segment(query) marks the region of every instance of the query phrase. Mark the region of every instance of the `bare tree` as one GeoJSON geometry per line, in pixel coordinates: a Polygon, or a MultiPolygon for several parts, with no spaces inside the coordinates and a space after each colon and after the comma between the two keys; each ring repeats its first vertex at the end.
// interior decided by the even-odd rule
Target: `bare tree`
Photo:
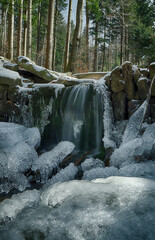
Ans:
{"type": "Polygon", "coordinates": [[[69,0],[69,4],[68,17],[67,27],[66,42],[65,50],[64,63],[64,73],[66,70],[66,68],[68,64],[69,58],[69,48],[70,44],[71,30],[71,21],[72,5],[72,0],[69,0]]]}
{"type": "Polygon", "coordinates": [[[78,0],[77,6],[76,17],[76,26],[74,32],[73,40],[72,43],[72,47],[71,54],[69,60],[68,66],[67,67],[67,71],[69,71],[74,72],[75,70],[75,66],[77,57],[77,53],[80,43],[82,27],[83,18],[83,14],[84,0],[78,0]]]}
{"type": "Polygon", "coordinates": [[[8,52],[7,56],[9,59],[13,59],[13,44],[14,28],[14,0],[11,0],[9,6],[8,22],[8,52]]]}
{"type": "Polygon", "coordinates": [[[38,14],[37,29],[37,43],[36,58],[36,63],[39,64],[39,60],[40,48],[40,35],[41,21],[41,2],[39,2],[38,7],[38,14]]]}
{"type": "Polygon", "coordinates": [[[88,70],[89,70],[89,16],[88,5],[87,0],[86,1],[86,58],[88,70]]]}
{"type": "Polygon", "coordinates": [[[49,69],[52,69],[52,61],[53,45],[53,39],[54,23],[54,16],[55,4],[55,0],[49,0],[48,18],[48,22],[47,35],[47,39],[46,56],[46,60],[45,67],[49,69]]]}
{"type": "Polygon", "coordinates": [[[23,37],[23,55],[26,56],[27,42],[27,24],[28,16],[28,12],[27,7],[24,11],[24,15],[25,17],[24,22],[23,37]]]}
{"type": "Polygon", "coordinates": [[[17,57],[21,55],[22,38],[22,25],[23,11],[23,0],[20,0],[20,3],[18,17],[18,24],[17,39],[17,57]]]}
{"type": "Polygon", "coordinates": [[[31,58],[32,48],[31,44],[32,46],[32,0],[28,0],[28,21],[27,36],[27,55],[30,59],[31,58]]]}

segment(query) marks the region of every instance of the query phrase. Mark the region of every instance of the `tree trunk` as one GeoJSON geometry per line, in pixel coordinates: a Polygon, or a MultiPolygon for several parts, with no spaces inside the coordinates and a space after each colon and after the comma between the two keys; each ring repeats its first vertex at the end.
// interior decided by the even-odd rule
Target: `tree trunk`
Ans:
{"type": "Polygon", "coordinates": [[[32,43],[32,0],[28,0],[28,22],[27,37],[27,57],[31,58],[32,48],[31,49],[32,45],[31,47],[32,43]]]}
{"type": "Polygon", "coordinates": [[[120,50],[120,65],[122,65],[122,60],[123,56],[122,58],[123,53],[122,55],[123,51],[123,31],[121,26],[121,37],[120,50]]]}
{"type": "Polygon", "coordinates": [[[40,34],[41,20],[41,1],[38,6],[38,15],[37,30],[37,45],[36,60],[36,64],[39,64],[39,60],[40,48],[40,34]]]}
{"type": "Polygon", "coordinates": [[[7,57],[12,60],[13,60],[13,44],[14,28],[14,0],[13,0],[10,2],[9,9],[9,15],[8,30],[8,55],[7,57]]]}
{"type": "Polygon", "coordinates": [[[88,69],[88,71],[90,71],[89,68],[89,17],[88,4],[86,0],[86,61],[88,69]]]}
{"type": "Polygon", "coordinates": [[[23,11],[23,0],[20,0],[20,3],[18,17],[18,24],[17,39],[17,57],[21,55],[22,38],[22,25],[23,11]]]}
{"type": "Polygon", "coordinates": [[[94,57],[94,66],[93,71],[96,72],[98,71],[98,23],[96,20],[95,27],[95,42],[94,57]]]}
{"type": "Polygon", "coordinates": [[[72,43],[72,47],[71,54],[69,60],[68,66],[67,67],[67,71],[75,72],[76,63],[77,57],[77,53],[80,42],[82,26],[83,12],[84,0],[78,0],[76,16],[76,26],[74,32],[73,40],[72,43]]]}
{"type": "Polygon", "coordinates": [[[46,60],[45,67],[49,69],[52,69],[52,61],[53,45],[53,38],[54,22],[54,14],[55,4],[55,0],[49,0],[48,18],[48,22],[47,35],[47,41],[46,56],[46,60]]]}
{"type": "Polygon", "coordinates": [[[53,39],[54,38],[53,43],[53,47],[52,62],[52,70],[55,71],[55,65],[56,51],[56,44],[57,36],[56,38],[57,34],[57,25],[58,11],[58,0],[56,0],[55,6],[55,10],[54,25],[54,30],[53,37],[54,35],[53,39]]]}
{"type": "Polygon", "coordinates": [[[67,27],[66,42],[65,50],[64,63],[64,73],[66,70],[66,68],[68,64],[69,58],[69,48],[70,44],[71,28],[71,21],[72,5],[72,0],[69,0],[69,5],[68,18],[67,27]]]}
{"type": "Polygon", "coordinates": [[[27,23],[28,15],[28,11],[26,8],[24,12],[25,18],[24,23],[23,38],[23,55],[26,56],[27,42],[27,23]]]}
{"type": "Polygon", "coordinates": [[[102,67],[102,71],[104,71],[105,61],[105,53],[106,47],[105,43],[106,39],[106,22],[104,25],[104,40],[103,53],[102,67]]]}

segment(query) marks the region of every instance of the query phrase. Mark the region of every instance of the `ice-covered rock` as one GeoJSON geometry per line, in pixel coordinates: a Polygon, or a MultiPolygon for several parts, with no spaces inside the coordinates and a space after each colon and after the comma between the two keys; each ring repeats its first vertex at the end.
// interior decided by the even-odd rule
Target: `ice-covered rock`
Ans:
{"type": "Polygon", "coordinates": [[[82,169],[83,173],[85,171],[91,170],[89,169],[100,167],[100,168],[104,168],[105,167],[104,162],[99,159],[89,158],[87,159],[81,164],[82,169]]]}
{"type": "Polygon", "coordinates": [[[84,180],[92,180],[98,178],[107,178],[111,176],[117,176],[118,174],[118,169],[115,167],[105,167],[107,168],[100,167],[96,167],[98,168],[94,168],[90,170],[85,171],[82,178],[84,180]]]}
{"type": "Polygon", "coordinates": [[[4,192],[8,193],[10,190],[15,188],[21,191],[25,190],[29,185],[28,179],[24,175],[25,172],[31,169],[33,162],[35,162],[38,157],[38,155],[34,148],[37,148],[40,144],[41,137],[38,128],[27,128],[21,125],[16,124],[12,123],[8,123],[0,122],[0,179],[1,183],[0,188],[0,193],[4,192]]]}
{"type": "Polygon", "coordinates": [[[49,82],[53,80],[58,78],[59,74],[55,72],[49,70],[43,67],[37,65],[28,58],[24,56],[19,56],[17,60],[18,65],[22,67],[27,70],[27,71],[32,73],[36,75],[41,78],[42,78],[48,82],[49,82]]]}
{"type": "MultiPolygon", "coordinates": [[[[136,161],[136,157],[144,154],[144,152],[150,152],[154,143],[155,143],[155,123],[154,123],[149,126],[146,129],[142,137],[137,138],[133,138],[133,140],[131,140],[121,144],[119,148],[114,151],[111,157],[110,164],[112,166],[119,167],[127,165],[136,161]]],[[[132,135],[131,134],[131,139],[132,139],[132,135]]],[[[126,135],[126,132],[125,133],[126,135]]]]}
{"type": "Polygon", "coordinates": [[[16,85],[20,85],[21,87],[21,79],[20,75],[16,72],[5,68],[0,66],[0,84],[3,84],[11,86],[16,85]]]}
{"type": "Polygon", "coordinates": [[[27,207],[31,207],[35,205],[39,200],[40,192],[37,190],[27,190],[25,192],[13,195],[11,199],[7,199],[0,203],[0,225],[3,224],[9,220],[13,220],[12,219],[17,217],[17,216],[23,209],[27,207]]]}
{"type": "Polygon", "coordinates": [[[41,179],[41,182],[46,182],[51,174],[52,174],[53,169],[56,169],[65,157],[67,156],[74,150],[75,146],[73,143],[65,141],[62,142],[60,142],[55,148],[50,151],[43,154],[35,161],[32,167],[32,170],[40,175],[41,179]]]}
{"type": "Polygon", "coordinates": [[[7,147],[12,146],[17,143],[22,141],[27,143],[28,144],[33,147],[37,147],[40,145],[41,137],[38,128],[27,128],[22,125],[19,125],[14,123],[4,122],[0,122],[0,148],[4,148],[7,147]]]}
{"type": "Polygon", "coordinates": [[[58,183],[47,188],[41,195],[40,204],[34,208],[25,208],[14,221],[10,222],[0,229],[1,240],[10,240],[14,239],[18,240],[31,239],[35,239],[58,240],[62,239],[69,240],[110,240],[117,239],[124,240],[128,239],[137,240],[153,240],[155,235],[155,181],[141,178],[111,177],[107,179],[98,179],[91,182],[85,181],[73,181],[65,183],[58,183]]]}
{"type": "Polygon", "coordinates": [[[65,169],[61,169],[55,176],[53,176],[51,180],[49,180],[47,184],[50,185],[48,184],[53,184],[59,182],[67,182],[73,180],[78,171],[78,168],[72,163],[70,163],[69,166],[68,165],[65,169]]]}

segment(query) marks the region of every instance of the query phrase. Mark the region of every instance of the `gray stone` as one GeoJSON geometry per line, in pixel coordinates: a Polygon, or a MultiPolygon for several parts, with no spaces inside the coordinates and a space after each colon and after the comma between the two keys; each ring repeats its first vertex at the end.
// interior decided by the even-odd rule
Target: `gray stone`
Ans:
{"type": "Polygon", "coordinates": [[[20,75],[16,72],[8,69],[6,69],[2,67],[0,67],[0,84],[9,85],[9,86],[20,85],[21,87],[21,79],[20,75]]]}
{"type": "Polygon", "coordinates": [[[112,96],[112,101],[114,113],[114,116],[115,120],[123,120],[125,119],[126,111],[126,99],[124,91],[122,91],[118,93],[113,93],[112,96]]]}
{"type": "Polygon", "coordinates": [[[120,67],[116,67],[111,73],[111,90],[115,93],[117,93],[123,90],[124,88],[124,83],[123,78],[122,76],[120,67]]]}
{"type": "Polygon", "coordinates": [[[69,78],[61,77],[60,79],[60,77],[56,80],[51,82],[54,84],[54,83],[61,84],[62,84],[67,87],[68,86],[72,86],[76,85],[84,83],[82,84],[92,84],[96,82],[94,79],[81,79],[69,78]]]}
{"type": "Polygon", "coordinates": [[[149,91],[149,79],[145,78],[147,77],[143,77],[139,79],[137,83],[138,91],[139,95],[141,100],[145,100],[147,97],[147,95],[149,91]]]}
{"type": "Polygon", "coordinates": [[[8,61],[4,61],[3,66],[4,67],[7,69],[14,71],[16,71],[17,73],[18,69],[18,65],[16,63],[12,63],[8,61]]]}
{"type": "Polygon", "coordinates": [[[132,63],[130,62],[124,62],[122,66],[122,71],[123,79],[125,82],[125,91],[127,99],[130,100],[135,99],[136,91],[136,85],[133,79],[132,67],[132,63]]]}
{"type": "Polygon", "coordinates": [[[110,74],[107,74],[104,79],[105,79],[105,83],[108,88],[111,89],[111,78],[110,74]]]}
{"type": "Polygon", "coordinates": [[[58,78],[59,74],[57,72],[51,71],[43,67],[37,65],[28,58],[23,56],[19,56],[21,57],[18,57],[17,61],[18,65],[22,67],[28,71],[28,72],[32,73],[45,80],[48,82],[49,82],[58,78]]]}

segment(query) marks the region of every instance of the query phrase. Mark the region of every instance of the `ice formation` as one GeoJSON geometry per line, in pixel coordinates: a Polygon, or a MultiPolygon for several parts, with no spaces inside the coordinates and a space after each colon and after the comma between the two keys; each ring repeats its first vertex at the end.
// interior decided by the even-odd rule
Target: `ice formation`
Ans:
{"type": "Polygon", "coordinates": [[[57,169],[59,165],[66,156],[67,156],[74,150],[75,146],[73,143],[65,141],[61,142],[55,147],[55,148],[48,152],[46,152],[39,157],[34,163],[32,167],[32,170],[35,172],[39,172],[40,179],[38,180],[40,181],[46,183],[52,173],[53,169],[57,169]]]}
{"type": "MultiPolygon", "coordinates": [[[[58,183],[47,188],[41,195],[39,205],[32,208],[31,204],[26,206],[23,211],[18,214],[18,217],[4,226],[0,228],[1,240],[18,240],[33,239],[58,240],[62,239],[67,240],[104,240],[120,239],[123,240],[129,239],[136,240],[153,240],[155,235],[155,183],[151,180],[140,178],[111,177],[106,179],[98,179],[92,182],[86,181],[73,181],[66,183],[58,183]]],[[[16,201],[12,200],[12,206],[16,205],[16,201]]],[[[2,213],[6,205],[2,205],[1,209],[2,213]]],[[[5,218],[7,214],[4,214],[4,220],[5,218]]],[[[16,216],[16,214],[11,215],[16,216]]]]}
{"type": "Polygon", "coordinates": [[[26,190],[24,189],[29,186],[28,180],[23,173],[30,169],[33,163],[38,157],[38,153],[34,149],[40,145],[40,134],[38,128],[27,128],[21,125],[16,124],[12,123],[6,123],[0,122],[0,179],[2,183],[0,186],[0,193],[4,192],[8,193],[10,190],[15,188],[21,191],[26,190]]]}

